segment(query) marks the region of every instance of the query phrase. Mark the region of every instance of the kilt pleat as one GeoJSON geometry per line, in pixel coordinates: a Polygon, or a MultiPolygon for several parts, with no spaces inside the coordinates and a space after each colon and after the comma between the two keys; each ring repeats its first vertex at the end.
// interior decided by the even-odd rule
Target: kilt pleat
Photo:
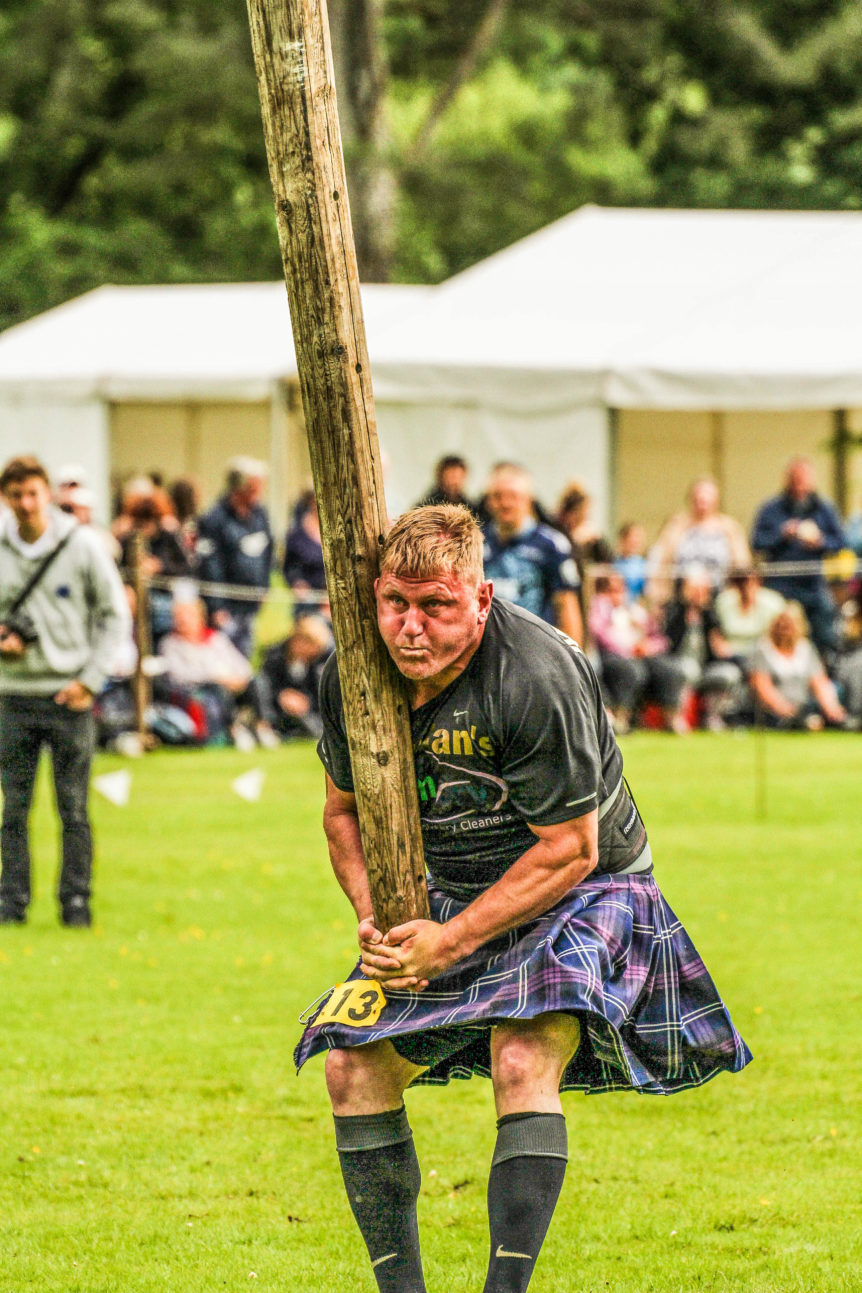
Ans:
{"type": "MultiPolygon", "coordinates": [[[[416,1083],[444,1084],[454,1078],[490,1075],[490,1035],[494,1023],[557,1011],[577,1013],[581,1024],[581,1042],[561,1081],[561,1090],[578,1089],[592,1094],[622,1088],[663,1095],[703,1084],[721,1071],[739,1072],[752,1059],[687,932],[664,899],[652,875],[617,875],[588,878],[539,918],[486,945],[420,993],[391,991],[377,1023],[368,1029],[315,1021],[324,1002],[308,1023],[294,1054],[298,1070],[314,1053],[387,1039],[407,1058],[427,1068],[416,1083]]],[[[432,888],[429,893],[432,918],[445,922],[467,904],[432,888]]]]}

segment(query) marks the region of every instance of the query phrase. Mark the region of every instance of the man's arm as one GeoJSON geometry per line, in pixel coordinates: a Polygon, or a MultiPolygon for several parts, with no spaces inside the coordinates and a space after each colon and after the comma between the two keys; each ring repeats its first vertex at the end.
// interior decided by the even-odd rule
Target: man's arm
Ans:
{"type": "Polygon", "coordinates": [[[557,628],[580,645],[583,645],[583,620],[579,601],[577,595],[571,590],[562,590],[552,594],[552,602],[557,628]]]}
{"type": "Polygon", "coordinates": [[[489,888],[446,924],[423,920],[410,921],[389,931],[383,941],[398,964],[397,970],[386,964],[380,949],[361,941],[363,974],[398,988],[413,986],[424,988],[432,977],[436,977],[489,941],[541,915],[561,899],[594,869],[598,860],[598,811],[594,810],[582,817],[550,826],[529,826],[538,840],[489,888]]]}

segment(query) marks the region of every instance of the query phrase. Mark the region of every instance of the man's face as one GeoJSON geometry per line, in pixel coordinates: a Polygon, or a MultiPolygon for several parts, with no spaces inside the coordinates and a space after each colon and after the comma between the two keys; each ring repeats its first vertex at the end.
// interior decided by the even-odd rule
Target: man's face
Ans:
{"type": "Polygon", "coordinates": [[[4,496],[20,528],[30,531],[42,531],[47,524],[51,497],[50,489],[46,482],[39,477],[30,477],[21,482],[11,483],[4,492],[4,496]]]}
{"type": "Polygon", "coordinates": [[[410,681],[418,682],[434,680],[451,670],[453,679],[467,662],[481,637],[491,603],[492,585],[488,581],[475,586],[453,574],[443,573],[429,579],[414,579],[385,572],[375,584],[379,631],[388,650],[400,672],[410,681]]]}
{"type": "Polygon", "coordinates": [[[797,498],[804,498],[814,490],[815,482],[813,469],[810,463],[802,460],[791,464],[787,474],[787,487],[790,494],[797,498]]]}
{"type": "Polygon", "coordinates": [[[466,472],[464,468],[456,465],[443,468],[440,473],[439,480],[440,490],[448,497],[459,497],[463,494],[466,482],[466,472]]]}
{"type": "Polygon", "coordinates": [[[500,529],[513,532],[519,530],[530,515],[532,503],[532,494],[526,482],[517,476],[501,476],[492,480],[486,499],[488,509],[494,521],[500,529]]]}
{"type": "Polygon", "coordinates": [[[261,477],[249,478],[235,493],[234,497],[241,506],[249,509],[255,507],[262,499],[265,489],[265,480],[261,477]]]}

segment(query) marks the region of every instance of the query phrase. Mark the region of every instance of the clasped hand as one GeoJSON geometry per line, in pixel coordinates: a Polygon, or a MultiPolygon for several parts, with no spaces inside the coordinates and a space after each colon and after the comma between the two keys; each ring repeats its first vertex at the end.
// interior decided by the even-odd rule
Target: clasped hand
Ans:
{"type": "Polygon", "coordinates": [[[366,977],[382,983],[396,990],[405,989],[420,991],[427,987],[430,980],[447,970],[458,958],[453,954],[445,925],[429,920],[416,919],[392,928],[385,935],[375,928],[373,919],[365,918],[358,927],[358,938],[361,951],[361,971],[366,977]]]}

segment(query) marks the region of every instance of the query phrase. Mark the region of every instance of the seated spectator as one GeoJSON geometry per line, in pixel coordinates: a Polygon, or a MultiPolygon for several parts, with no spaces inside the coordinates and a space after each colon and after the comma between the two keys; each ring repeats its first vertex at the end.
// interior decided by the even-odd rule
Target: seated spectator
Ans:
{"type": "Polygon", "coordinates": [[[724,718],[731,708],[735,691],[743,676],[741,666],[731,658],[732,652],[724,636],[712,602],[712,585],[709,572],[692,569],[677,584],[677,593],[664,611],[664,631],[667,637],[671,656],[682,668],[688,685],[698,697],[704,709],[704,725],[712,730],[721,730],[725,725],[724,718]]]}
{"type": "Polygon", "coordinates": [[[284,580],[293,593],[293,612],[294,620],[304,615],[322,614],[328,619],[330,614],[329,604],[325,597],[326,581],[317,504],[313,492],[309,490],[300,499],[295,509],[293,523],[286,536],[283,569],[284,580]],[[306,596],[310,593],[317,593],[321,596],[306,596]]]}
{"type": "Polygon", "coordinates": [[[318,692],[321,671],[333,648],[332,634],[327,623],[320,615],[306,615],[298,619],[292,632],[286,640],[273,646],[266,652],[258,678],[258,688],[263,713],[272,728],[283,739],[298,737],[319,738],[322,732],[318,692]]]}
{"type": "Polygon", "coordinates": [[[208,741],[223,739],[228,731],[237,747],[247,749],[253,746],[255,734],[263,745],[276,744],[277,738],[263,716],[249,661],[222,631],[207,627],[206,610],[202,601],[176,602],[173,611],[174,630],[162,639],[158,650],[165,667],[164,680],[173,688],[200,701],[206,712],[208,741]],[[241,721],[241,710],[249,712],[255,729],[253,734],[248,722],[241,721]]]}
{"type": "Polygon", "coordinates": [[[796,603],[789,603],[773,620],[767,635],[759,641],[752,660],[750,683],[756,706],[756,714],[770,727],[818,730],[826,726],[844,726],[847,715],[813,645],[806,635],[806,627],[801,609],[796,603]]]}
{"type": "Polygon", "coordinates": [[[566,488],[558,503],[555,524],[568,538],[572,546],[573,555],[577,564],[582,586],[587,568],[593,565],[607,565],[613,562],[614,555],[611,546],[601,534],[590,515],[592,500],[584,485],[574,480],[566,488]]]}
{"type": "Polygon", "coordinates": [[[726,586],[716,597],[714,606],[720,630],[734,658],[746,664],[751,660],[759,639],[766,634],[775,617],[785,606],[785,600],[779,593],[764,587],[757,569],[749,567],[731,570],[726,586]]]}
{"type": "Polygon", "coordinates": [[[718,487],[710,477],[700,477],[689,488],[687,509],[671,518],[664,526],[650,554],[650,563],[657,571],[649,581],[647,596],[653,603],[664,604],[672,594],[675,579],[685,576],[691,568],[704,569],[708,572],[712,591],[717,592],[722,587],[730,568],[751,564],[751,556],[743,529],[735,519],[719,510],[720,498],[718,487]]]}
{"type": "Polygon", "coordinates": [[[665,728],[675,731],[686,730],[680,711],[686,679],[681,663],[667,657],[667,639],[658,631],[654,619],[642,604],[628,600],[625,580],[618,574],[598,577],[590,609],[589,627],[593,641],[599,654],[603,692],[617,733],[625,734],[642,705],[650,701],[659,707],[665,728]]]}
{"type": "Polygon", "coordinates": [[[858,590],[842,604],[842,629],[839,654],[835,662],[832,676],[839,689],[850,717],[848,725],[858,730],[862,725],[862,604],[858,590]]]}
{"type": "Polygon", "coordinates": [[[644,596],[647,581],[646,532],[643,526],[636,522],[627,522],[619,528],[617,536],[617,550],[614,560],[615,567],[624,579],[629,600],[638,600],[644,596]]]}

